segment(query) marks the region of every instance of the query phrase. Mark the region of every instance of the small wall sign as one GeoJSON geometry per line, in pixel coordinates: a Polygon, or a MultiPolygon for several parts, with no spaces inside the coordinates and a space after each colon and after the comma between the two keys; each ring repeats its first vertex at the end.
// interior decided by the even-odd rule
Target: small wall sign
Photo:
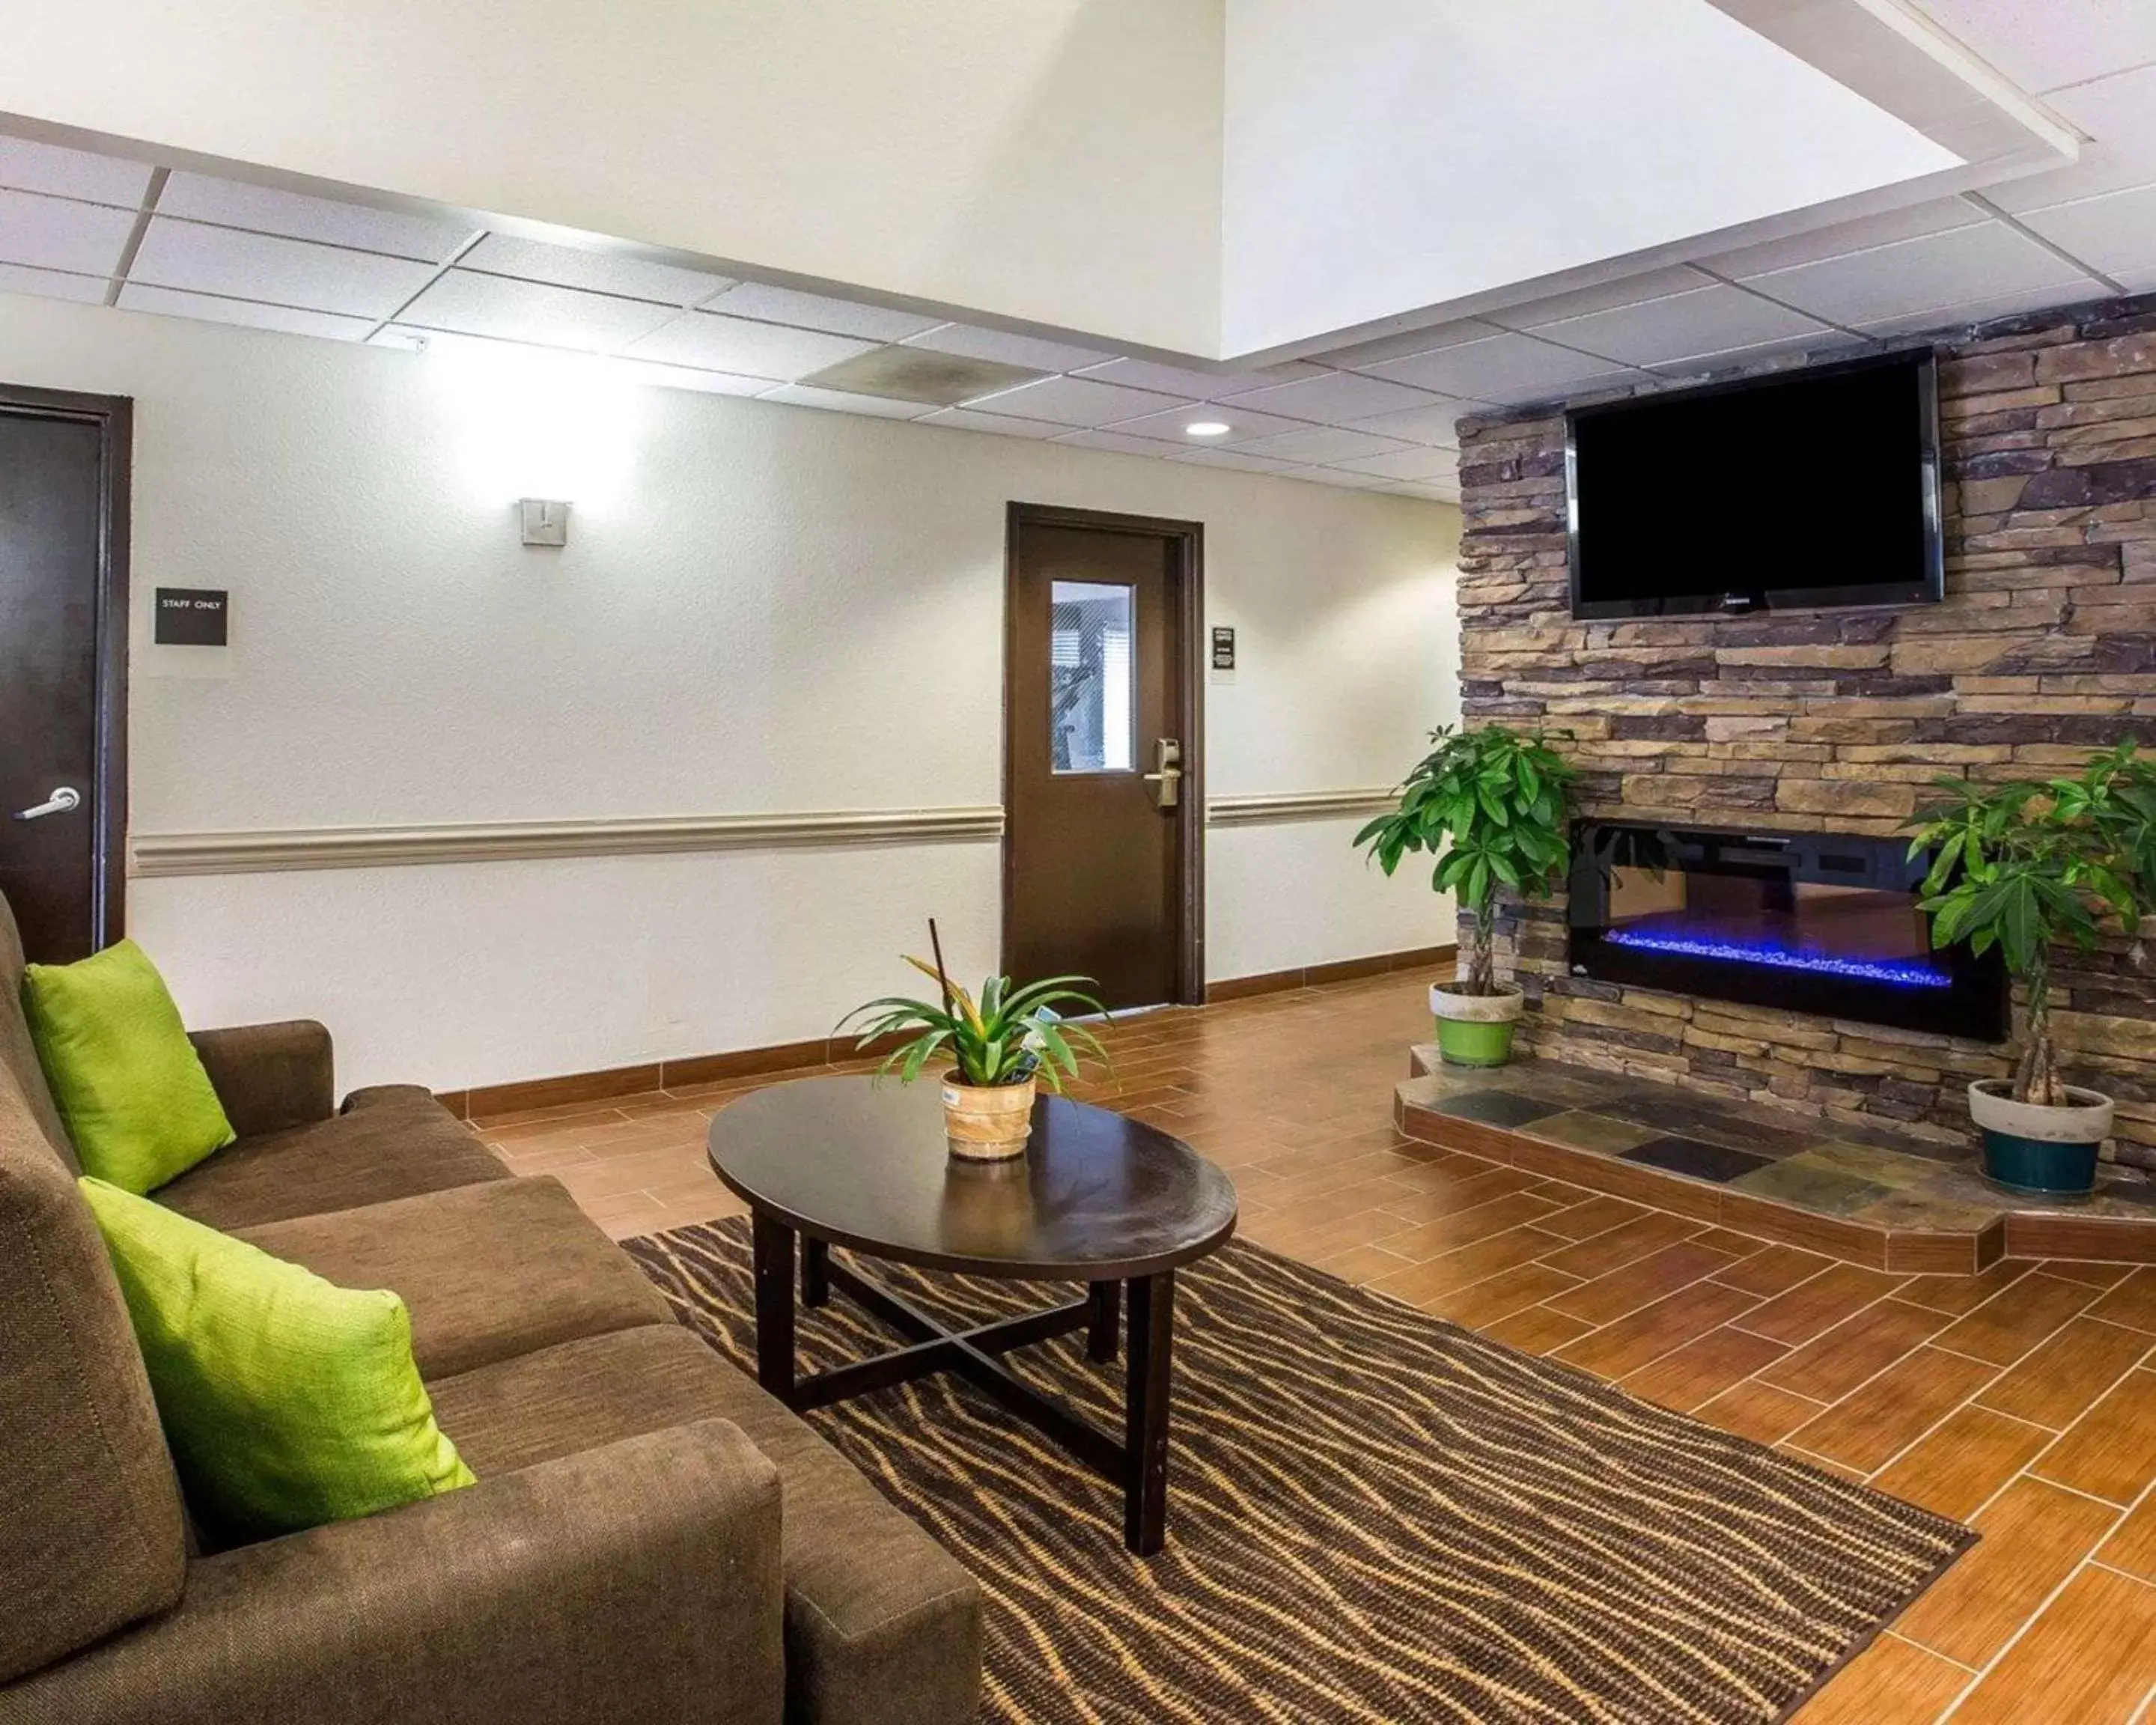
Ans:
{"type": "Polygon", "coordinates": [[[155,590],[153,641],[157,644],[223,647],[228,644],[228,591],[159,588],[155,590]]]}
{"type": "Polygon", "coordinates": [[[1215,626],[1211,630],[1211,665],[1214,670],[1232,670],[1235,668],[1235,629],[1227,626],[1215,626]]]}

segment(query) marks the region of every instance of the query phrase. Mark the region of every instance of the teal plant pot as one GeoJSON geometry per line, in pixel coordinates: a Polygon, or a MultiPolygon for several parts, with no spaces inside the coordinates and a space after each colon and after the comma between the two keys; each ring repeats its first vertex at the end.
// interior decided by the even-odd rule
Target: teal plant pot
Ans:
{"type": "Polygon", "coordinates": [[[1442,1060],[1448,1065],[1471,1067],[1499,1067],[1509,1062],[1517,1022],[1523,1009],[1523,999],[1517,988],[1493,995],[1467,995],[1435,984],[1430,991],[1430,1007],[1435,1019],[1437,1041],[1442,1060]]]}
{"type": "Polygon", "coordinates": [[[2001,1081],[1979,1081],[1969,1086],[1971,1117],[1981,1132],[1984,1172],[1993,1182],[2019,1192],[2051,1197],[2085,1195],[2094,1189],[2102,1142],[2110,1135],[2114,1106],[2110,1099],[2096,1091],[2069,1086],[2070,1105],[2056,1107],[2014,1101],[2010,1086],[2001,1081]]]}

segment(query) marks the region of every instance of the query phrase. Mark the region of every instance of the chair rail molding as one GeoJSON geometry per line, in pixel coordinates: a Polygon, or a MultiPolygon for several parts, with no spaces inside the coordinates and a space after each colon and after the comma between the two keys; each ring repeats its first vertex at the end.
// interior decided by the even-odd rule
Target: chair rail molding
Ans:
{"type": "Polygon", "coordinates": [[[1397,806],[1398,793],[1386,787],[1214,798],[1208,804],[1208,825],[1229,826],[1270,823],[1369,816],[1389,811],[1397,806]]]}

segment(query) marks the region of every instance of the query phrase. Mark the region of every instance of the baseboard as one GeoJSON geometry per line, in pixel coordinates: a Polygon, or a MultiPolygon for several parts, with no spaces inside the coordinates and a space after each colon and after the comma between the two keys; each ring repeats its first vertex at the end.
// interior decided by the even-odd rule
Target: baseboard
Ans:
{"type": "Polygon", "coordinates": [[[1457,955],[1456,943],[1442,945],[1327,963],[1322,964],[1224,979],[1208,984],[1206,1004],[1219,1004],[1299,988],[1385,974],[1401,970],[1454,963],[1457,955]]]}

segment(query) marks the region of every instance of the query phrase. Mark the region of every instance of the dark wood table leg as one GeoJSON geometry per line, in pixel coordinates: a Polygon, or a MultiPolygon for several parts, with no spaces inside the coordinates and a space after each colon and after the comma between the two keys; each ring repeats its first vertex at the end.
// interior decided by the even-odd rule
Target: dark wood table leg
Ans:
{"type": "Polygon", "coordinates": [[[1127,1435],[1126,1541],[1127,1548],[1138,1556],[1152,1556],[1164,1544],[1169,1434],[1174,1275],[1171,1270],[1129,1283],[1126,1431],[1127,1435]]]}
{"type": "Polygon", "coordinates": [[[1117,1357],[1121,1301],[1121,1283],[1113,1281],[1093,1282],[1090,1285],[1087,1353],[1089,1359],[1100,1363],[1111,1362],[1117,1357]]]}
{"type": "Polygon", "coordinates": [[[803,1305],[812,1309],[825,1306],[829,1297],[829,1243],[815,1237],[804,1235],[802,1240],[801,1301],[803,1305]]]}
{"type": "Polygon", "coordinates": [[[790,1398],[794,1386],[794,1281],[795,1235],[793,1230],[759,1212],[752,1216],[752,1231],[758,1380],[762,1389],[785,1400],[790,1398]]]}

